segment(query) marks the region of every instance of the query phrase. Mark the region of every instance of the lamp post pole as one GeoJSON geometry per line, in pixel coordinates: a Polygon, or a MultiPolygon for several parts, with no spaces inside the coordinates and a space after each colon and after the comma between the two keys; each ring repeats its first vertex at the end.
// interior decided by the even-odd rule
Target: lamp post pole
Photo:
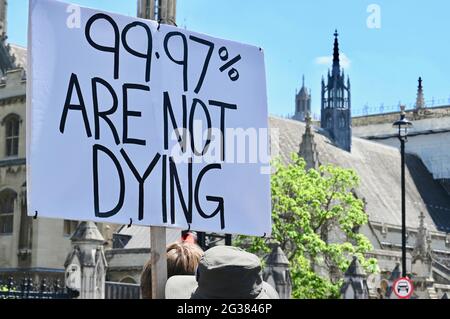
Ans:
{"type": "Polygon", "coordinates": [[[402,205],[402,277],[406,277],[406,219],[405,186],[405,141],[406,137],[400,137],[401,149],[401,185],[402,191],[401,197],[402,205]]]}
{"type": "Polygon", "coordinates": [[[406,210],[405,187],[405,144],[407,140],[408,128],[412,127],[412,123],[405,118],[405,107],[401,105],[401,112],[400,119],[393,124],[393,126],[398,128],[398,137],[400,141],[401,147],[400,151],[401,153],[401,188],[402,222],[402,277],[406,277],[407,270],[406,269],[406,210]]]}

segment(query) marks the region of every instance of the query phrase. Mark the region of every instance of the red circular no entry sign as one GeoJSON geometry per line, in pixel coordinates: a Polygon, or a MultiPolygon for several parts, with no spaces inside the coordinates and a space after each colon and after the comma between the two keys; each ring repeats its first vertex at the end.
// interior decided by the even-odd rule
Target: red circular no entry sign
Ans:
{"type": "Polygon", "coordinates": [[[414,290],[413,282],[407,277],[403,277],[398,279],[394,282],[393,289],[396,296],[402,299],[409,299],[411,296],[414,290]]]}

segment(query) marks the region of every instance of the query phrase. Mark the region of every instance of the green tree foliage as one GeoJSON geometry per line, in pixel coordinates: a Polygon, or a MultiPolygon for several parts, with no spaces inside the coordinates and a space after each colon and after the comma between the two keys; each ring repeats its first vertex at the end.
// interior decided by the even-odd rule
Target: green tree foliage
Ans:
{"type": "MultiPolygon", "coordinates": [[[[307,170],[303,159],[294,154],[291,163],[284,166],[280,161],[276,161],[273,166],[276,170],[271,179],[272,203],[272,217],[273,221],[271,242],[278,242],[289,259],[294,298],[338,298],[343,276],[351,261],[352,256],[356,256],[369,274],[377,271],[377,264],[375,259],[365,258],[365,253],[373,249],[370,241],[363,235],[358,233],[359,227],[367,223],[368,218],[364,210],[364,202],[356,197],[353,190],[359,185],[359,179],[356,173],[352,170],[329,165],[322,166],[317,170],[311,169],[307,170]]],[[[236,242],[249,250],[261,255],[270,252],[268,239],[255,237],[239,237],[236,242]]]]}

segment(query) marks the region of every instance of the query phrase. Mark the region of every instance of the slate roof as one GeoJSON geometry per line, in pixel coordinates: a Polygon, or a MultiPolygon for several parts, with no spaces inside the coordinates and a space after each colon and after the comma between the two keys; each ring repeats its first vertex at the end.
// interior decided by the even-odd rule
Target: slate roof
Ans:
{"type": "MultiPolygon", "coordinates": [[[[367,202],[366,209],[370,221],[388,224],[401,227],[401,198],[400,153],[398,149],[360,138],[352,137],[352,149],[351,154],[335,146],[325,131],[319,128],[313,128],[319,164],[333,164],[354,169],[360,177],[360,185],[356,191],[356,195],[367,202]]],[[[407,165],[406,174],[406,198],[407,226],[418,228],[420,211],[425,213],[425,221],[430,231],[437,231],[450,232],[450,197],[438,182],[434,181],[432,177],[420,159],[414,155],[407,155],[406,160],[407,165]]],[[[292,153],[299,152],[306,123],[278,117],[269,116],[269,124],[271,131],[271,151],[272,157],[279,155],[284,162],[288,162],[292,153]],[[278,134],[279,142],[275,141],[278,134]],[[278,132],[273,131],[278,128],[278,132]]]]}
{"type": "Polygon", "coordinates": [[[103,243],[104,239],[94,222],[90,221],[82,221],[78,226],[75,231],[71,238],[71,242],[87,241],[103,243]]]}
{"type": "MultiPolygon", "coordinates": [[[[150,227],[133,225],[129,227],[123,225],[117,232],[118,234],[131,236],[130,240],[125,244],[124,249],[149,248],[150,248],[150,227]]],[[[166,241],[167,245],[172,243],[180,239],[181,235],[181,230],[177,229],[166,228],[166,241]]]]}

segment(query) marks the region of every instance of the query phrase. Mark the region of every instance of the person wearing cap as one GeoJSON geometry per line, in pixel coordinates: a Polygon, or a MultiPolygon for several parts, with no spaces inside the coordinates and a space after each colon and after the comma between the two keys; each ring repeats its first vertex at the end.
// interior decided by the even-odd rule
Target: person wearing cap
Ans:
{"type": "MultiPolygon", "coordinates": [[[[175,275],[194,275],[200,259],[203,254],[203,250],[193,242],[182,239],[180,242],[175,242],[169,245],[166,250],[167,254],[167,272],[168,278],[175,275]]],[[[148,260],[144,266],[141,276],[141,299],[152,299],[151,267],[151,260],[148,260]]]]}
{"type": "Polygon", "coordinates": [[[206,251],[200,261],[195,276],[189,275],[172,276],[166,283],[165,292],[166,299],[280,299],[275,289],[262,279],[261,266],[260,260],[256,255],[246,252],[240,248],[229,246],[216,246],[206,251]]]}

